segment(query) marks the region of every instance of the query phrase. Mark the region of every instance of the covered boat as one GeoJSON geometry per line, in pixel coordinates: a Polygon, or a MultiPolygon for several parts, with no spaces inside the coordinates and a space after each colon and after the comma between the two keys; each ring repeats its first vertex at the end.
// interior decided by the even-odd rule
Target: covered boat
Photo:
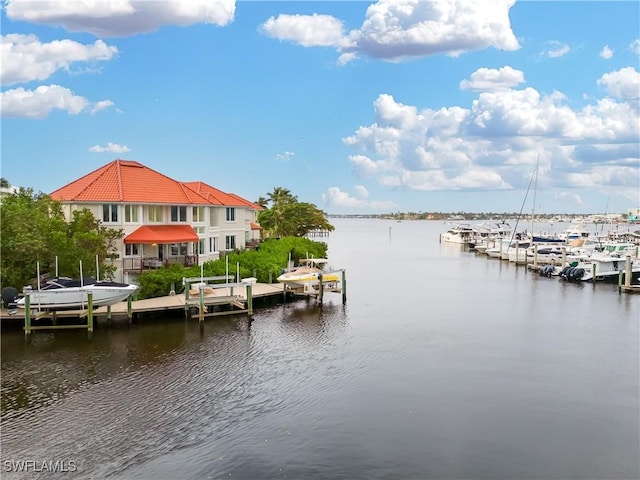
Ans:
{"type": "Polygon", "coordinates": [[[137,285],[106,281],[96,281],[92,279],[73,279],[65,277],[58,277],[47,280],[38,290],[27,286],[23,291],[24,296],[16,302],[18,308],[25,308],[26,295],[29,296],[30,307],[51,310],[86,308],[88,302],[88,294],[92,292],[92,301],[93,307],[107,306],[115,304],[125,300],[138,289],[137,285]]]}

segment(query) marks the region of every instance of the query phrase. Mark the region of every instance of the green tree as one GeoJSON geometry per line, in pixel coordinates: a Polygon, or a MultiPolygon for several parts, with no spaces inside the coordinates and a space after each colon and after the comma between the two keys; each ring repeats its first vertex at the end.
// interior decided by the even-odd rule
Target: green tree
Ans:
{"type": "Polygon", "coordinates": [[[2,273],[1,281],[3,286],[14,286],[18,288],[29,283],[37,274],[37,266],[39,262],[41,274],[47,273],[54,275],[56,271],[56,257],[59,275],[77,277],[79,273],[79,260],[83,260],[83,275],[96,275],[96,254],[100,263],[100,278],[109,278],[113,274],[114,268],[108,260],[114,251],[114,241],[123,235],[121,231],[104,228],[88,210],[74,212],[71,222],[66,222],[60,203],[43,193],[34,194],[33,190],[21,188],[17,193],[4,197],[0,209],[0,265],[2,273]]]}
{"type": "Polygon", "coordinates": [[[313,204],[305,202],[299,202],[295,196],[287,189],[281,187],[277,187],[268,195],[270,207],[259,213],[258,220],[262,227],[264,235],[277,237],[292,236],[303,236],[313,230],[322,229],[333,232],[334,228],[328,221],[325,213],[313,204]]]}
{"type": "Polygon", "coordinates": [[[2,177],[0,179],[0,188],[6,188],[10,187],[10,184],[6,178],[2,177]]]}

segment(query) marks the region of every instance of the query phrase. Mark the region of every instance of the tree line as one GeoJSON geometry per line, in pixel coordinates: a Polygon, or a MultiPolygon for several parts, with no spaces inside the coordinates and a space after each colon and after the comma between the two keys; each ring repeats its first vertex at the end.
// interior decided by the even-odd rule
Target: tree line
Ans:
{"type": "MultiPolygon", "coordinates": [[[[0,262],[2,286],[12,286],[19,288],[32,282],[36,277],[38,264],[42,273],[79,278],[81,261],[83,275],[111,279],[116,269],[112,262],[118,257],[118,243],[124,233],[122,229],[107,228],[87,209],[73,211],[70,221],[66,220],[61,203],[42,193],[36,193],[30,188],[20,188],[17,192],[4,196],[0,208],[0,262]]],[[[263,238],[302,237],[311,231],[318,229],[333,231],[334,227],[328,222],[324,212],[311,203],[301,202],[287,188],[277,187],[266,198],[260,197],[257,202],[263,209],[258,216],[263,238]]],[[[8,182],[3,178],[1,184],[7,186],[8,182]]]]}

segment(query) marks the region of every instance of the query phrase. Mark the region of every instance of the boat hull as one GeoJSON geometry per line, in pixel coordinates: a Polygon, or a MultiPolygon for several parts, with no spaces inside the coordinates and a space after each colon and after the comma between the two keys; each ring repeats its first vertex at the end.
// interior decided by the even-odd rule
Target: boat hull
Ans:
{"type": "MultiPolygon", "coordinates": [[[[36,290],[28,292],[30,307],[53,310],[86,308],[88,304],[88,299],[89,293],[92,293],[92,303],[93,307],[107,306],[115,304],[125,300],[139,288],[134,285],[127,285],[119,286],[107,285],[103,286],[95,285],[81,287],[74,287],[46,290],[36,290]]],[[[25,308],[25,298],[21,298],[17,303],[18,308],[25,308]]]]}

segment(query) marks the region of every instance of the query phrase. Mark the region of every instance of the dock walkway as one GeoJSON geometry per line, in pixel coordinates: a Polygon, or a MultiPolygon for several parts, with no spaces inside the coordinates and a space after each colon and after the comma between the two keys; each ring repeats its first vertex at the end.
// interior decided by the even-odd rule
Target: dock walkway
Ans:
{"type": "MultiPolygon", "coordinates": [[[[109,307],[103,306],[93,310],[93,317],[127,317],[130,313],[134,315],[138,314],[164,311],[181,310],[191,307],[199,308],[200,299],[198,295],[188,299],[185,294],[177,294],[134,301],[131,302],[131,312],[127,301],[120,302],[109,307]]],[[[244,285],[238,284],[208,286],[203,297],[204,305],[233,305],[243,308],[247,301],[247,291],[244,285]]],[[[283,295],[283,284],[267,284],[257,283],[252,285],[251,294],[252,299],[283,295]]],[[[24,325],[25,313],[23,309],[8,310],[3,307],[0,311],[0,321],[21,321],[24,325]]],[[[85,319],[88,314],[88,310],[67,310],[54,312],[57,319],[66,318],[85,319]]],[[[41,311],[32,316],[33,320],[52,318],[54,314],[50,311],[41,311]]],[[[38,307],[33,306],[32,310],[38,307]]]]}

